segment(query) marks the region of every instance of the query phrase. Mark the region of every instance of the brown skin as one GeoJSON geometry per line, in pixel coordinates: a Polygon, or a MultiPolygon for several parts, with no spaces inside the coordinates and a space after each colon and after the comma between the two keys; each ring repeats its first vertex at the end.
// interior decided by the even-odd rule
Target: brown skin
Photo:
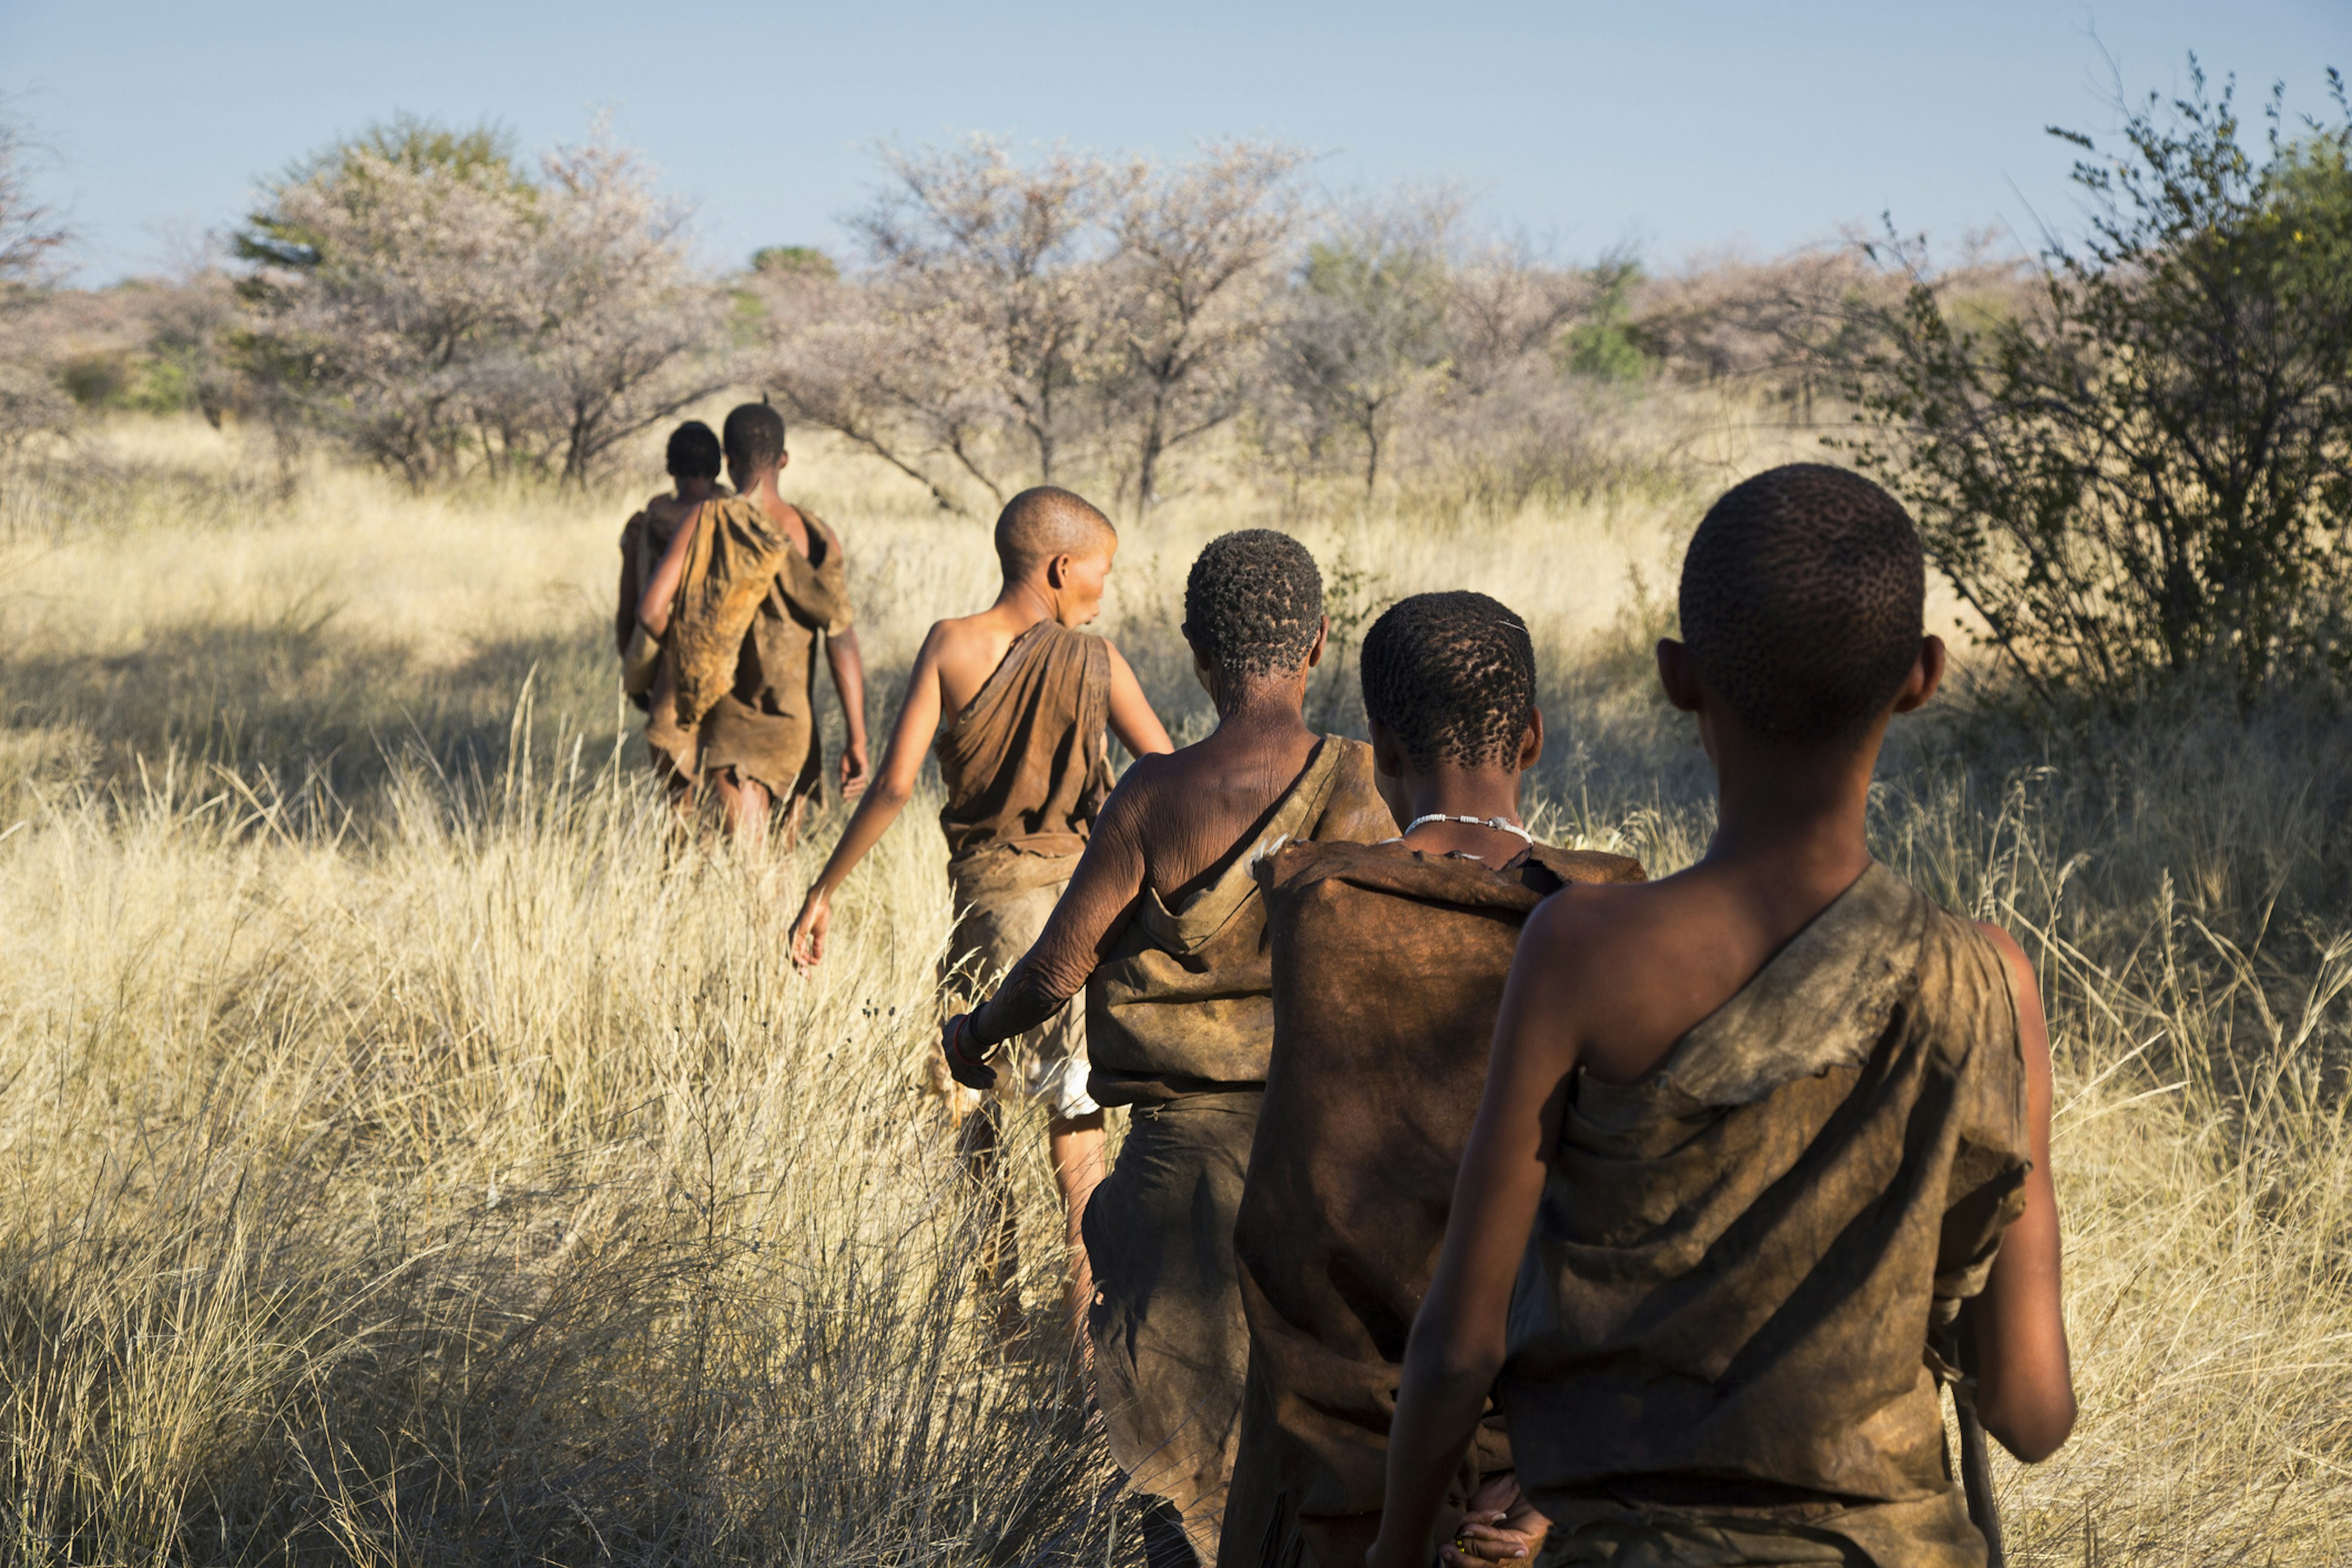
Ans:
{"type": "MultiPolygon", "coordinates": [[[[1324,649],[1328,621],[1318,631],[1306,658],[1297,668],[1245,681],[1228,679],[1194,643],[1195,674],[1217,708],[1219,726],[1205,739],[1180,751],[1138,757],[1106,803],[1070,883],[1032,950],[1010,971],[997,992],[969,1014],[953,1016],[942,1026],[942,1047],[953,1061],[960,1036],[973,1028],[963,1052],[971,1058],[1045,1021],[1079,991],[1117,940],[1138,897],[1150,886],[1171,907],[1194,891],[1193,884],[1216,868],[1297,779],[1318,739],[1302,716],[1308,678],[1324,649]]],[[[1082,1252],[1080,1205],[1070,1210],[1072,1245],[1082,1252]]],[[[1091,1298],[1091,1289],[1076,1299],[1074,1314],[1091,1298]]]]}
{"type": "MultiPolygon", "coordinates": [[[[1097,617],[1116,551],[1115,539],[1097,553],[1055,555],[1015,577],[1006,577],[995,603],[980,614],[935,622],[922,646],[878,773],[809,892],[790,932],[792,957],[804,969],[822,962],[830,915],[830,899],[911,800],[926,755],[940,729],[954,724],[1022,635],[1046,619],[1075,628],[1097,617]]],[[[1111,658],[1110,728],[1132,756],[1139,758],[1171,752],[1173,743],[1147,700],[1130,668],[1114,646],[1108,646],[1111,658]]]]}
{"type": "MultiPolygon", "coordinates": [[[[863,666],[854,628],[825,639],[826,658],[845,719],[846,742],[840,763],[840,783],[845,799],[855,800],[865,791],[868,768],[863,691],[863,666]]],[[[804,559],[811,555],[811,533],[805,518],[778,493],[777,479],[791,458],[782,453],[772,465],[753,465],[730,451],[726,457],[729,476],[738,494],[753,499],[804,559]]],[[[773,802],[766,786],[726,769],[709,776],[719,800],[731,835],[750,848],[761,847],[773,802]]],[[[664,636],[681,578],[691,526],[680,526],[647,586],[638,614],[650,633],[664,636]]],[[[794,799],[785,827],[785,844],[795,841],[804,801],[794,799]]]]}
{"type": "MultiPolygon", "coordinates": [[[[1100,550],[1085,554],[1059,553],[1003,582],[996,602],[980,614],[936,622],[924,641],[879,771],[804,900],[787,939],[793,963],[805,971],[823,962],[832,898],[864,856],[881,839],[912,796],[927,753],[941,727],[953,724],[995,671],[1016,638],[1046,619],[1075,628],[1097,618],[1118,545],[1113,537],[1100,550]]],[[[1065,1206],[1073,1265],[1065,1303],[1074,1318],[1092,1297],[1092,1279],[1078,1228],[1086,1201],[1103,1173],[1103,1115],[1098,1110],[1079,1118],[1051,1117],[1048,1123],[1048,1152],[1065,1206]]],[[[1108,644],[1111,665],[1109,726],[1132,756],[1139,759],[1172,752],[1172,743],[1124,658],[1108,644]]],[[[967,1128],[963,1154],[976,1167],[992,1160],[1001,1133],[992,1102],[967,1128]]]]}
{"type": "MultiPolygon", "coordinates": [[[[674,476],[674,494],[651,496],[641,510],[672,526],[691,516],[702,501],[720,494],[732,494],[713,477],[674,476]]],[[[625,605],[616,621],[616,649],[625,653],[638,616],[639,604],[625,605]]],[[[625,592],[633,563],[624,563],[625,592]]]]}
{"type": "MultiPolygon", "coordinates": [[[[1464,1163],[1439,1267],[1409,1342],[1390,1447],[1385,1513],[1368,1568],[1426,1568],[1442,1496],[1505,1357],[1506,1313],[1575,1071],[1625,1084],[1654,1071],[1686,1031],[1719,1009],[1774,953],[1859,878],[1870,862],[1864,832],[1867,788],[1888,721],[1928,701],[1944,674],[1944,645],[1927,637],[1902,690],[1857,746],[1792,747],[1751,734],[1699,678],[1685,646],[1669,638],[1658,644],[1659,674],[1670,700],[1692,714],[1719,778],[1720,825],[1705,858],[1690,869],[1655,883],[1566,888],[1538,909],[1523,931],[1496,1025],[1487,1086],[1464,1163]]],[[[2061,1302],[2059,1225],[2049,1161],[2051,1081],[2047,1034],[2029,964],[2008,933],[1984,926],[2017,979],[2032,1153],[2024,1214],[2004,1236],[1979,1307],[1980,1411],[1987,1430],[2027,1463],[2045,1458],[2064,1441],[2076,1414],[2061,1302]]]]}
{"type": "Polygon", "coordinates": [[[1172,908],[1183,901],[1295,783],[1318,741],[1301,710],[1310,672],[1323,654],[1325,626],[1299,667],[1246,681],[1228,680],[1194,644],[1195,672],[1218,710],[1218,727],[1200,742],[1165,755],[1140,759],[1127,772],[1103,810],[1068,888],[1038,941],[987,1002],[943,1025],[942,1046],[950,1045],[969,1023],[973,1034],[964,1051],[971,1057],[1042,1023],[1081,989],[1116,942],[1137,899],[1148,886],[1172,908]]]}
{"type": "MultiPolygon", "coordinates": [[[[1540,758],[1544,743],[1544,723],[1538,711],[1532,716],[1512,763],[1472,767],[1440,758],[1425,768],[1415,764],[1381,719],[1370,721],[1376,786],[1401,826],[1430,814],[1503,819],[1524,826],[1520,813],[1524,776],[1540,758]]],[[[1549,1522],[1520,1493],[1514,1476],[1507,1472],[1489,1478],[1470,1499],[1456,1534],[1438,1553],[1444,1568],[1480,1568],[1480,1564],[1531,1559],[1547,1533],[1549,1522]]],[[[1517,837],[1491,827],[1455,822],[1432,822],[1403,835],[1402,843],[1425,854],[1469,854],[1499,869],[1524,856],[1527,847],[1517,837]]]]}

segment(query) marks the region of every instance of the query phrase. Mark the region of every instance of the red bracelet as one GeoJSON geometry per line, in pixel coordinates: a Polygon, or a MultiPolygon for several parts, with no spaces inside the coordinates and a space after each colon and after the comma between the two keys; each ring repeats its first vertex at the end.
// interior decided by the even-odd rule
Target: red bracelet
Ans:
{"type": "Polygon", "coordinates": [[[973,1035],[972,1014],[967,1013],[962,1016],[960,1026],[950,1038],[948,1054],[961,1066],[976,1068],[988,1066],[985,1053],[988,1047],[981,1047],[982,1054],[976,1058],[967,1054],[961,1047],[965,1039],[973,1035]]]}

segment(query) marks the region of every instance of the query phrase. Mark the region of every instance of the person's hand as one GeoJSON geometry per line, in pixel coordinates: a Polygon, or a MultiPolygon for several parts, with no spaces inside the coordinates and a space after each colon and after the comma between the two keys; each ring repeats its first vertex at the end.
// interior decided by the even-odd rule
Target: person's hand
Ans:
{"type": "Polygon", "coordinates": [[[957,1014],[943,1023],[941,1047],[951,1077],[961,1085],[984,1093],[992,1089],[996,1077],[995,1069],[981,1058],[979,1050],[971,1045],[969,1036],[969,1014],[957,1014]]]}
{"type": "Polygon", "coordinates": [[[823,961],[830,915],[829,900],[819,888],[811,888],[793,924],[788,940],[788,950],[793,963],[803,971],[813,968],[823,961]]]}
{"type": "Polygon", "coordinates": [[[1505,1471],[1488,1479],[1473,1495],[1454,1539],[1440,1549],[1439,1560],[1444,1568],[1485,1568],[1496,1563],[1530,1563],[1549,1530],[1549,1521],[1533,1508],[1517,1487],[1515,1473],[1505,1471]]]}
{"type": "Polygon", "coordinates": [[[845,801],[855,801],[862,795],[867,784],[870,772],[866,746],[861,742],[846,745],[840,760],[840,786],[845,801]]]}

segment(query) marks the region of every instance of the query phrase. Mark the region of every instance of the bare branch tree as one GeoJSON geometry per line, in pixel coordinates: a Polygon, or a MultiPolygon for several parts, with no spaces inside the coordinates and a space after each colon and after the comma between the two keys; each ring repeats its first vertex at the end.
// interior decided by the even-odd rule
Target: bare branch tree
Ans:
{"type": "Polygon", "coordinates": [[[33,143],[24,124],[0,113],[0,446],[12,445],[35,433],[65,429],[72,416],[71,404],[60,389],[35,311],[52,284],[54,264],[71,235],[59,215],[36,198],[33,188],[33,143]]]}
{"type": "Polygon", "coordinates": [[[687,214],[657,198],[648,172],[630,152],[598,135],[583,144],[559,148],[543,159],[545,218],[531,261],[542,323],[528,355],[561,438],[562,481],[578,485],[619,442],[728,385],[733,366],[711,346],[724,340],[723,303],[694,267],[687,244],[687,214]]]}
{"type": "Polygon", "coordinates": [[[1108,393],[1131,435],[1138,512],[1147,512],[1156,501],[1162,461],[1172,449],[1229,422],[1248,405],[1251,375],[1271,324],[1269,297],[1299,224],[1304,204],[1291,179],[1306,154],[1286,143],[1238,141],[1210,146],[1194,163],[1134,171],[1124,183],[1115,213],[1117,315],[1120,356],[1108,393]]]}
{"type": "Polygon", "coordinates": [[[1459,200],[1443,193],[1383,210],[1352,214],[1309,247],[1277,346],[1278,372],[1307,418],[1310,450],[1340,431],[1361,444],[1364,496],[1374,493],[1391,429],[1404,401],[1440,371],[1447,355],[1444,329],[1449,279],[1448,241],[1460,215],[1459,200]]]}
{"type": "MultiPolygon", "coordinates": [[[[985,377],[983,390],[1002,402],[1040,481],[1053,481],[1070,447],[1088,434],[1087,397],[1112,341],[1100,221],[1113,195],[1113,177],[1098,159],[1057,149],[1031,165],[1017,164],[999,142],[977,137],[953,151],[881,151],[894,184],[853,224],[873,257],[882,311],[913,354],[970,363],[985,377]]],[[[946,447],[960,464],[995,496],[1008,489],[1013,473],[996,455],[955,440],[946,447]]],[[[966,423],[940,408],[932,421],[941,432],[962,432],[966,423]]],[[[910,381],[900,385],[910,396],[925,390],[910,381]]]]}
{"type": "Polygon", "coordinates": [[[1457,386],[1471,396],[1482,395],[1512,375],[1531,355],[1549,361],[1564,331],[1592,310],[1601,289],[1591,272],[1544,264],[1523,245],[1488,246],[1454,266],[1447,284],[1444,323],[1450,368],[1457,386]]]}
{"type": "Polygon", "coordinates": [[[986,467],[973,460],[1003,421],[1003,406],[988,391],[981,367],[985,357],[971,331],[949,334],[938,321],[928,335],[908,333],[877,290],[818,269],[757,268],[742,286],[760,304],[770,336],[761,380],[781,398],[789,417],[834,430],[923,485],[942,510],[969,512],[953,471],[943,470],[941,459],[985,489],[999,506],[1006,495],[986,467]]]}

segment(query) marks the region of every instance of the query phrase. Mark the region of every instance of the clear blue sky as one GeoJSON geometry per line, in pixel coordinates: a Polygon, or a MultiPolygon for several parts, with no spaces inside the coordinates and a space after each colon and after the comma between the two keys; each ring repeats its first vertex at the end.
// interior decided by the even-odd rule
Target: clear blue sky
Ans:
{"type": "Polygon", "coordinates": [[[1900,226],[1951,237],[1972,226],[2067,219],[2066,150],[2040,134],[2047,122],[2105,130],[2109,53],[2134,91],[2179,85],[2187,50],[2259,92],[2283,76],[2294,103],[2324,110],[2323,67],[2352,68],[2352,0],[2138,0],[2135,3],[1695,0],[1537,5],[1199,3],[1127,11],[1104,4],[978,7],[888,5],[530,3],[121,0],[103,8],[56,0],[0,0],[0,86],[55,156],[46,185],[83,230],[82,277],[98,281],[158,264],[165,238],[234,221],[260,174],[394,110],[506,123],[530,148],[581,134],[599,109],[700,209],[700,240],[713,259],[734,261],[763,243],[844,244],[838,220],[871,186],[875,140],[931,141],[975,130],[1109,149],[1181,153],[1198,139],[1241,132],[1280,134],[1324,154],[1317,178],[1338,191],[1451,177],[1479,192],[1483,219],[1584,255],[1629,239],[1661,262],[1715,246],[1772,251],[1892,209],[1900,226]]]}

